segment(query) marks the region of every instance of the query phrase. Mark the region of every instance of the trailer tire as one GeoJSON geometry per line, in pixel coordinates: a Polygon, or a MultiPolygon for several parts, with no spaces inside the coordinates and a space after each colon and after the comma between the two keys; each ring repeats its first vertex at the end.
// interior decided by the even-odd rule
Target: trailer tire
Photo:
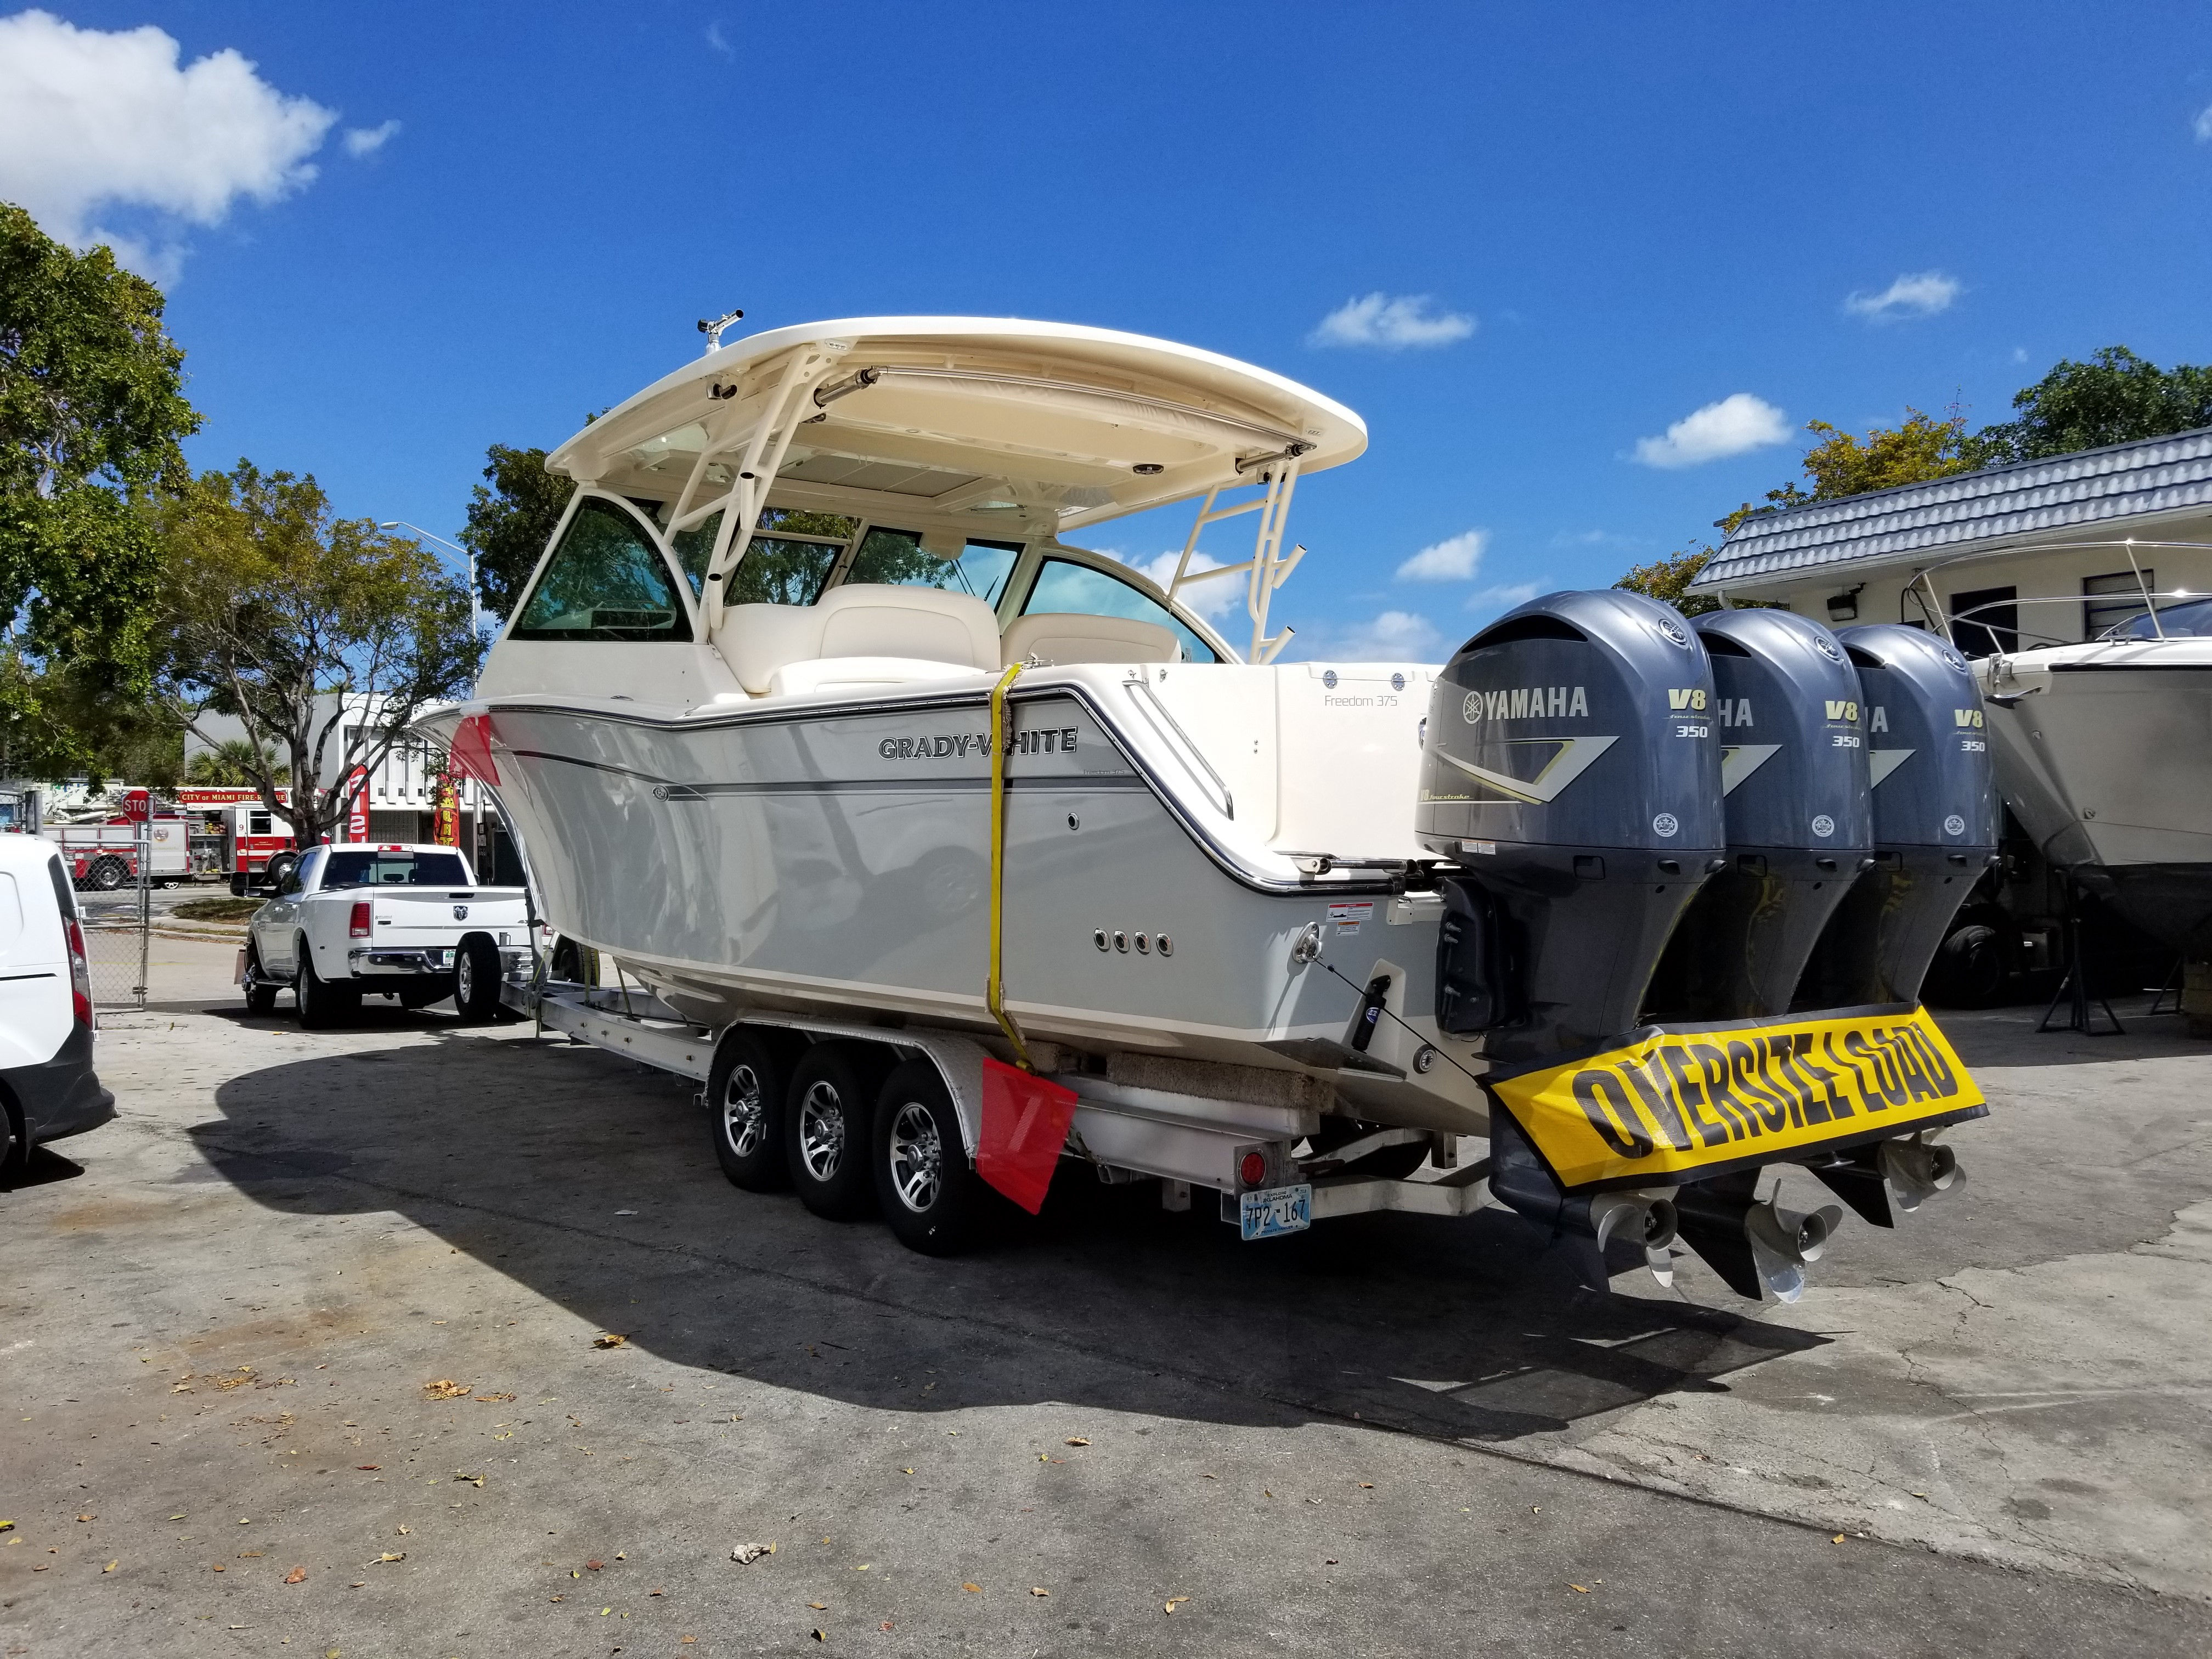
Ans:
{"type": "Polygon", "coordinates": [[[250,940],[246,948],[246,975],[243,988],[247,1012],[252,1015],[267,1015],[274,1012],[278,988],[277,984],[267,979],[263,972],[257,945],[250,940]]]}
{"type": "Polygon", "coordinates": [[[2014,955],[2008,925],[2002,928],[1980,916],[1962,916],[1940,947],[1926,975],[1921,996],[1932,1006],[1969,1009],[1995,1006],[2004,1000],[2014,955]]]}
{"type": "Polygon", "coordinates": [[[500,952],[487,935],[475,934],[462,939],[455,952],[453,1003],[462,1021],[471,1024],[489,1024],[498,1020],[500,1011],[500,952]]]}
{"type": "Polygon", "coordinates": [[[783,1136],[790,1178],[802,1201],[814,1213],[832,1219],[859,1219],[875,1207],[876,1192],[868,1151],[873,1139],[874,1107],[889,1067],[872,1044],[833,1040],[813,1044],[793,1068],[787,1092],[783,1136]]]}
{"type": "Polygon", "coordinates": [[[359,988],[349,986],[336,986],[319,976],[313,967],[309,944],[302,938],[296,948],[300,964],[294,988],[299,1023],[304,1030],[328,1030],[347,1019],[358,1017],[361,1005],[359,988]]]}
{"type": "Polygon", "coordinates": [[[782,1043],[769,1033],[733,1028],[724,1034],[710,1068],[706,1097],[716,1159],[726,1178],[741,1189],[756,1192],[780,1191],[791,1184],[784,1130],[786,1100],[798,1045],[782,1043]]]}
{"type": "Polygon", "coordinates": [[[891,1232],[905,1245],[925,1255],[951,1256],[973,1247],[1003,1213],[1003,1203],[970,1165],[956,1106],[935,1063],[918,1057],[899,1065],[889,1076],[878,1097],[871,1158],[880,1209],[891,1232]]]}

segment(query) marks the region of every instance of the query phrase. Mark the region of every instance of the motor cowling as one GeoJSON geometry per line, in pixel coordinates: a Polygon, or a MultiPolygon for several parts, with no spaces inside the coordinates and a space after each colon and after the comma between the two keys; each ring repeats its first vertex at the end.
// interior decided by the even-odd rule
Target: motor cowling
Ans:
{"type": "Polygon", "coordinates": [[[1463,645],[1433,685],[1415,829],[1425,847],[1460,867],[1443,884],[1447,914],[1440,936],[1437,1020],[1447,1033],[1487,1033],[1486,1051],[1504,1058],[1534,1057],[1589,1048],[1633,1027],[1667,938],[1721,852],[1723,840],[1712,668],[1696,635],[1670,607],[1628,591],[1549,594],[1510,611],[1463,645]]]}
{"type": "Polygon", "coordinates": [[[1866,718],[1874,865],[1859,878],[1827,925],[1801,982],[1795,1006],[1808,1008],[1917,1001],[1928,966],[1974,884],[1996,857],[2001,809],[1989,753],[1981,694],[1964,657],[1942,639],[1917,629],[1881,623],[1845,629],[1838,635],[1857,673],[1866,718]]]}
{"type": "Polygon", "coordinates": [[[1804,969],[1830,917],[1851,889],[1871,851],[1872,821],[1861,683],[1842,643],[1822,624],[1782,610],[1737,609],[1699,615],[1691,622],[1708,652],[1715,683],[1728,864],[1707,882],[1675,932],[1653,980],[1649,1007],[1656,1018],[1695,1021],[1776,1016],[1788,1012],[1804,969]]]}

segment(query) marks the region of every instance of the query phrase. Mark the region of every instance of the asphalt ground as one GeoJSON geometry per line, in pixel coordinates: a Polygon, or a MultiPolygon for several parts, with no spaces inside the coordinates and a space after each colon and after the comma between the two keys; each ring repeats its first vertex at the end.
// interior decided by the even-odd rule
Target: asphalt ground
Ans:
{"type": "Polygon", "coordinates": [[[1692,1260],[1668,1292],[1622,1258],[1611,1296],[1580,1289],[1564,1255],[1511,1216],[1362,1218],[1250,1247],[1205,1213],[1164,1213],[1151,1189],[1062,1182],[1041,1220],[953,1263],[911,1255],[876,1224],[834,1224],[722,1181],[688,1086],[591,1049],[373,1006],[354,1029],[319,1035],[242,1012],[227,945],[155,939],[150,1012],[111,1018],[100,1050],[118,1121],[46,1154],[0,1205],[0,1647],[7,1654],[453,1656],[791,1654],[2198,1654],[2212,1649],[2212,1347],[2203,1286],[2212,1248],[2212,1049],[2124,1005],[2128,1036],[2033,1036],[2033,1009],[1944,1018],[1997,1109],[1954,1134],[1970,1179],[1889,1233],[1849,1223],[1795,1307],[1741,1303],[1692,1260]]]}

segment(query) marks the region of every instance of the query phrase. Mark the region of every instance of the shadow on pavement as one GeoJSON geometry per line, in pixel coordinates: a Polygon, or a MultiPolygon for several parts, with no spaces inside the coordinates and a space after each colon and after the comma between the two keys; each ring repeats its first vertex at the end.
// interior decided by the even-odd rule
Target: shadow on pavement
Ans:
{"type": "MultiPolygon", "coordinates": [[[[1682,1302],[1602,1295],[1578,1286],[1564,1254],[1519,1218],[1493,1210],[1461,1222],[1389,1214],[1342,1220],[1291,1238],[1245,1246],[1200,1203],[1186,1215],[1162,1212],[1152,1184],[1106,1188],[1066,1164],[1042,1217],[1018,1223],[995,1247],[948,1262],[910,1254],[878,1224],[823,1222],[786,1194],[744,1194],[723,1181],[690,1085],[581,1046],[484,1036],[435,1015],[370,1009],[352,1032],[430,1029],[436,1040],[289,1061],[234,1078],[216,1091],[222,1116],[191,1129],[208,1163],[178,1180],[227,1180],[261,1204],[300,1215],[398,1212],[592,1325],[667,1358],[871,1407],[915,1410],[1053,1400],[1226,1423],[1348,1419],[1493,1443],[1564,1429],[1575,1419],[1672,1392],[1724,1390],[1729,1373],[1826,1340],[1682,1302]]],[[[241,1042],[289,1022],[214,1008],[237,1019],[241,1042]]],[[[398,1285],[389,1293],[411,1304],[431,1291],[398,1285]]]]}

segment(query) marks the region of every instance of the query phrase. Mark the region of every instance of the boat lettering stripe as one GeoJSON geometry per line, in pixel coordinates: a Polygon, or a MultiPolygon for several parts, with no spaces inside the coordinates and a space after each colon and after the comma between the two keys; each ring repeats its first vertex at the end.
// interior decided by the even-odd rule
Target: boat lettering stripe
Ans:
{"type": "MultiPolygon", "coordinates": [[[[991,783],[988,777],[838,779],[678,783],[611,763],[535,750],[517,749],[510,751],[517,757],[559,763],[626,777],[653,787],[672,801],[700,800],[716,796],[791,795],[841,793],[988,793],[991,783]]],[[[1008,788],[1062,792],[1149,790],[1145,780],[1133,773],[1009,777],[1008,788]]]]}

